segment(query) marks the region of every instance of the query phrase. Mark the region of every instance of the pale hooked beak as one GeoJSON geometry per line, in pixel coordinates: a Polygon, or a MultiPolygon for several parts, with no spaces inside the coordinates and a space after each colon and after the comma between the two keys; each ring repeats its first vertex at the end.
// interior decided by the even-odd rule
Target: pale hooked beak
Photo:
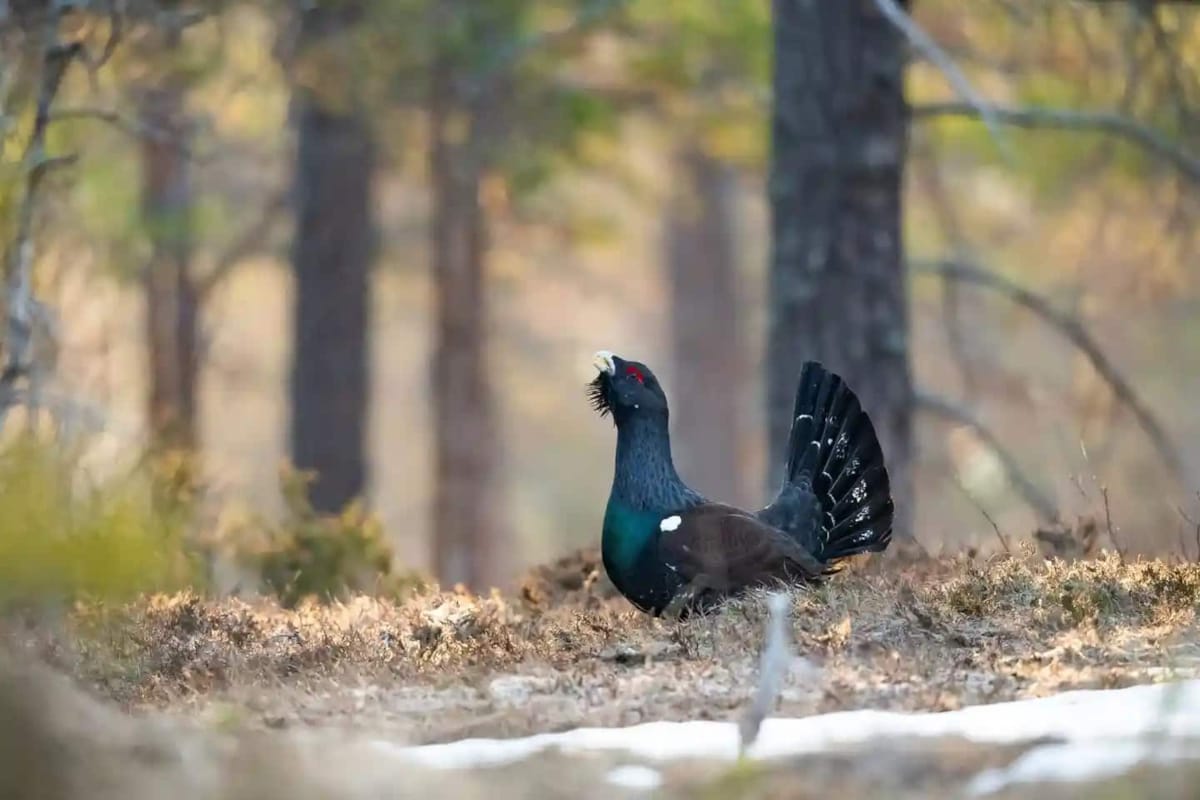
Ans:
{"type": "Polygon", "coordinates": [[[615,374],[614,354],[609,351],[602,350],[595,353],[593,360],[593,365],[601,372],[611,375],[615,374]]]}

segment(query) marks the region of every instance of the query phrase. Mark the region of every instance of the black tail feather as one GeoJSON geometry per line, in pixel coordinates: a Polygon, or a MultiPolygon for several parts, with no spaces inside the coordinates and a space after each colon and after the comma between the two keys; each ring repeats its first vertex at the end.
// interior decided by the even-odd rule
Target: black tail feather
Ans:
{"type": "Polygon", "coordinates": [[[796,396],[789,444],[785,483],[776,501],[763,514],[799,537],[815,556],[828,563],[858,554],[885,550],[891,540],[894,509],[883,453],[870,418],[844,380],[812,360],[803,366],[796,396]],[[811,507],[814,494],[819,508],[819,531],[811,531],[814,515],[781,507],[785,504],[811,507]]]}

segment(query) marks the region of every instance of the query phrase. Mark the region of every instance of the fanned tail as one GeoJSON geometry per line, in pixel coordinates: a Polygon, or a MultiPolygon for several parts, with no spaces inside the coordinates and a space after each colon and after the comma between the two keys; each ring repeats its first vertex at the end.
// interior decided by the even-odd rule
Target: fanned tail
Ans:
{"type": "Polygon", "coordinates": [[[776,500],[759,515],[797,537],[808,550],[823,562],[830,563],[861,553],[883,551],[891,541],[894,507],[884,458],[873,424],[855,395],[840,377],[811,360],[803,365],[795,400],[784,484],[776,500]]]}

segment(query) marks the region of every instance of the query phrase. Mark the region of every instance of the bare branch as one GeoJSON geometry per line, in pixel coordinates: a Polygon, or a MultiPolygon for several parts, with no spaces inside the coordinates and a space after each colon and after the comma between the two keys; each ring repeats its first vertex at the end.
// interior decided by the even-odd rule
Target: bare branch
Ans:
{"type": "Polygon", "coordinates": [[[21,377],[35,377],[33,359],[34,331],[39,321],[47,317],[33,294],[32,271],[34,256],[33,226],[40,186],[51,168],[70,162],[74,157],[48,157],[45,152],[45,140],[53,103],[67,69],[83,48],[78,43],[64,44],[58,40],[59,13],[52,13],[45,20],[41,79],[33,128],[25,152],[25,161],[28,165],[24,193],[18,213],[17,229],[9,251],[7,265],[7,308],[6,361],[0,376],[0,428],[2,428],[8,411],[17,400],[16,389],[21,377]]]}
{"type": "Polygon", "coordinates": [[[1123,547],[1115,532],[1112,520],[1108,488],[1107,486],[1101,486],[1101,492],[1104,506],[1106,526],[1110,539],[1113,543],[1122,564],[1126,563],[1127,549],[1123,547]]]}
{"type": "Polygon", "coordinates": [[[1194,72],[1190,64],[1190,58],[1186,58],[1181,52],[1177,38],[1168,33],[1159,14],[1151,13],[1141,17],[1150,28],[1153,38],[1156,51],[1165,55],[1167,63],[1167,76],[1171,99],[1175,105],[1177,115],[1191,124],[1195,124],[1196,116],[1189,104],[1189,100],[1196,97],[1198,87],[1194,72]]]}
{"type": "Polygon", "coordinates": [[[130,119],[111,109],[86,107],[77,107],[57,110],[50,113],[49,122],[62,122],[76,120],[93,120],[105,123],[132,137],[172,143],[183,150],[187,147],[168,131],[150,126],[138,121],[130,119]]]}
{"type": "Polygon", "coordinates": [[[94,56],[85,49],[79,55],[79,59],[87,70],[90,84],[93,91],[99,91],[98,71],[111,60],[124,34],[124,21],[123,14],[124,0],[104,0],[105,11],[109,21],[109,31],[99,56],[94,56]],[[118,8],[119,3],[123,8],[118,8]]]}
{"type": "Polygon", "coordinates": [[[975,111],[977,116],[983,120],[998,148],[1007,160],[1012,160],[1012,152],[1004,136],[1000,125],[994,114],[992,105],[978,93],[950,56],[916,23],[896,0],[874,0],[880,11],[946,78],[958,96],[975,111]]]}
{"type": "Polygon", "coordinates": [[[1045,298],[997,274],[970,264],[954,261],[914,262],[909,265],[915,272],[939,275],[945,280],[953,280],[971,284],[997,292],[1032,312],[1058,331],[1085,355],[1097,373],[1109,386],[1119,401],[1129,409],[1152,443],[1162,460],[1182,484],[1188,484],[1186,465],[1168,434],[1139,394],[1108,357],[1097,342],[1078,319],[1056,308],[1045,298]]]}
{"type": "MultiPolygon", "coordinates": [[[[1193,518],[1181,507],[1176,508],[1182,519],[1194,527],[1194,535],[1197,551],[1196,561],[1200,561],[1200,522],[1193,518]]],[[[1190,559],[1186,542],[1182,537],[1181,531],[1181,545],[1185,561],[1190,559]]]]}
{"type": "MultiPolygon", "coordinates": [[[[1002,123],[1024,128],[1066,131],[1091,131],[1116,136],[1142,148],[1172,166],[1192,181],[1200,183],[1200,158],[1177,146],[1161,133],[1131,118],[1117,113],[1085,111],[1040,107],[1004,107],[992,106],[989,112],[1002,123]]],[[[945,102],[912,106],[911,112],[914,119],[930,119],[950,116],[980,118],[980,111],[972,104],[960,102],[945,102]]]]}
{"type": "Polygon", "coordinates": [[[258,249],[287,205],[288,193],[280,190],[263,207],[259,217],[246,227],[218,257],[212,270],[198,282],[196,288],[198,296],[203,302],[222,281],[244,260],[258,249]]]}
{"type": "Polygon", "coordinates": [[[109,13],[110,27],[109,34],[101,53],[98,58],[90,60],[88,66],[93,74],[101,67],[109,62],[122,38],[124,32],[123,17],[118,8],[118,0],[109,0],[109,13]]]}
{"type": "Polygon", "coordinates": [[[1027,504],[1041,517],[1051,523],[1059,523],[1060,517],[1056,503],[1027,477],[1026,472],[996,434],[975,414],[967,408],[939,395],[918,391],[914,395],[916,408],[969,428],[996,457],[1010,482],[1027,504]]]}

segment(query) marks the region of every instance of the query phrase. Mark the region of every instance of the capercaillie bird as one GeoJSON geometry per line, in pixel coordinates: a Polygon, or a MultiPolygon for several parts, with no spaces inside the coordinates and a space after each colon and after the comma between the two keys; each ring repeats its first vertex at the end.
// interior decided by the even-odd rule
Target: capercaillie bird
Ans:
{"type": "Polygon", "coordinates": [[[849,556],[885,550],[891,540],[894,510],[883,454],[870,418],[844,380],[814,361],[804,363],[796,392],[783,482],[770,505],[754,512],[711,501],[688,486],[677,473],[672,459],[667,396],[648,366],[600,350],[593,361],[600,374],[588,386],[589,399],[601,416],[611,415],[617,430],[614,476],[602,527],[602,560],[608,576],[619,591],[638,608],[655,615],[679,616],[704,611],[749,588],[774,583],[813,583],[840,570],[849,556]]]}

